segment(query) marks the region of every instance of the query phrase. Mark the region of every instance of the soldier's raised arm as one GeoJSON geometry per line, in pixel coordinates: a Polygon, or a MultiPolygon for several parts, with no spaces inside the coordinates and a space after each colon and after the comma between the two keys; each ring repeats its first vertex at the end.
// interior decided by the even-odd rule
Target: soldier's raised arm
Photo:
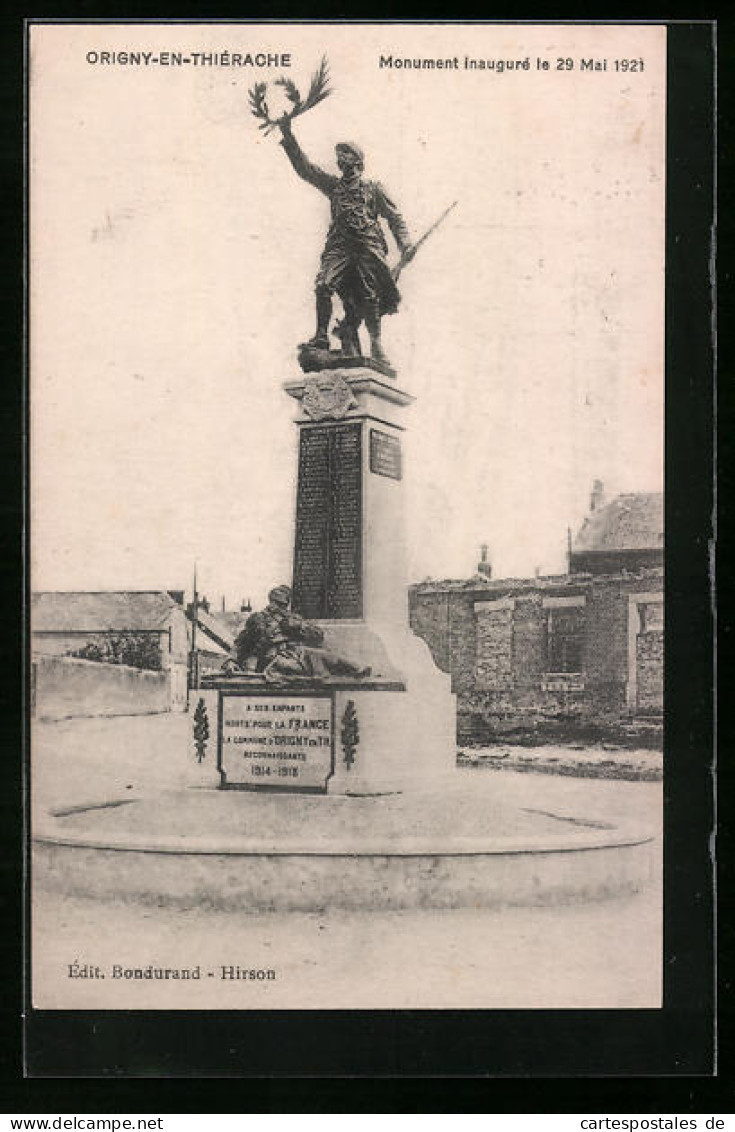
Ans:
{"type": "Polygon", "coordinates": [[[297,174],[304,180],[318,189],[329,197],[337,180],[336,175],[329,174],[318,166],[309,161],[299,145],[292,131],[289,119],[285,117],[278,122],[282,136],[280,142],[297,174]]]}

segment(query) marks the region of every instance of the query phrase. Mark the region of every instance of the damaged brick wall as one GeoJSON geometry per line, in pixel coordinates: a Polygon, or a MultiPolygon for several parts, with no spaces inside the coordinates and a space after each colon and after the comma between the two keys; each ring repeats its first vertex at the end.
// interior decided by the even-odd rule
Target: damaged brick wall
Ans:
{"type": "Polygon", "coordinates": [[[412,589],[409,593],[409,617],[411,629],[427,643],[435,663],[439,669],[450,674],[452,667],[448,649],[449,636],[448,632],[449,620],[449,595],[437,592],[421,594],[412,589]]]}
{"type": "MultiPolygon", "coordinates": [[[[453,688],[458,694],[458,724],[460,741],[487,741],[515,731],[614,725],[628,718],[628,676],[630,596],[662,590],[662,571],[644,573],[560,578],[516,583],[504,591],[498,583],[490,592],[480,588],[412,589],[410,603],[412,629],[426,640],[439,667],[451,674],[453,688]],[[584,597],[583,673],[549,675],[546,599],[563,604],[573,596],[584,597]]],[[[654,711],[662,696],[663,638],[660,632],[640,636],[639,711],[654,711]]]]}
{"type": "Polygon", "coordinates": [[[512,600],[487,603],[477,603],[475,610],[476,614],[476,632],[474,685],[477,690],[503,690],[513,686],[513,624],[514,604],[512,600]]]}
{"type": "Polygon", "coordinates": [[[459,693],[473,690],[475,679],[475,617],[473,599],[466,594],[443,591],[432,591],[419,595],[413,587],[409,599],[410,624],[413,631],[427,642],[437,667],[452,676],[452,691],[459,693]]]}
{"type": "Polygon", "coordinates": [[[546,670],[546,617],[540,592],[534,592],[517,597],[513,621],[513,676],[515,685],[520,689],[530,690],[540,688],[541,677],[546,670]]]}
{"type": "Polygon", "coordinates": [[[617,717],[626,710],[626,698],[628,655],[628,621],[629,609],[625,582],[620,578],[598,577],[592,582],[587,611],[584,654],[585,670],[589,696],[598,718],[617,717]]]}
{"type": "Polygon", "coordinates": [[[659,631],[649,631],[638,635],[636,643],[637,687],[637,707],[640,712],[660,713],[663,709],[663,664],[664,648],[663,633],[659,631]]]}

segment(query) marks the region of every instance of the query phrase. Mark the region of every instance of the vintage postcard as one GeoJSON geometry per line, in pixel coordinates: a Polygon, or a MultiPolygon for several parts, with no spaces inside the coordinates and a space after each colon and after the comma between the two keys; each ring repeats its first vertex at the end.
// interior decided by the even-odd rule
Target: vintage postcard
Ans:
{"type": "Polygon", "coordinates": [[[31,1003],[40,1010],[658,1009],[662,1004],[662,853],[664,602],[663,462],[667,27],[662,25],[117,23],[37,23],[29,25],[30,449],[31,473],[31,1003]]]}

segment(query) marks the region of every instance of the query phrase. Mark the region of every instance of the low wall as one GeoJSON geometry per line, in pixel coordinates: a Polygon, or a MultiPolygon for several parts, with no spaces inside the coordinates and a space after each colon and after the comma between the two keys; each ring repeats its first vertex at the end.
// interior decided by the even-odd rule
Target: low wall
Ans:
{"type": "Polygon", "coordinates": [[[33,681],[35,716],[43,720],[61,719],[76,716],[99,716],[158,713],[170,711],[170,698],[169,675],[164,672],[148,671],[125,666],[89,661],[77,658],[53,656],[42,656],[33,661],[33,681]]]}

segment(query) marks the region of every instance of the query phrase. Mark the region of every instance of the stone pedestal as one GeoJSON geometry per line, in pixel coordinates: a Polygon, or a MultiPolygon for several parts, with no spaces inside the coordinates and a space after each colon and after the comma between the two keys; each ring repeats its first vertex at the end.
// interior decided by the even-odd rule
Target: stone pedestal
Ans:
{"type": "Polygon", "coordinates": [[[384,621],[408,623],[403,502],[402,415],[414,399],[389,379],[371,369],[331,370],[284,384],[285,389],[299,404],[299,445],[293,587],[293,609],[308,619],[384,621]]]}
{"type": "Polygon", "coordinates": [[[400,789],[430,789],[454,773],[456,754],[456,707],[448,676],[437,669],[426,645],[409,627],[404,522],[404,463],[401,439],[404,412],[414,399],[389,378],[367,367],[325,371],[285,383],[284,390],[298,402],[299,448],[293,583],[293,611],[319,624],[325,633],[325,645],[361,665],[370,665],[377,686],[334,687],[335,729],[341,734],[344,718],[356,715],[359,739],[352,759],[337,756],[328,789],[338,793],[376,793],[400,789]]]}

